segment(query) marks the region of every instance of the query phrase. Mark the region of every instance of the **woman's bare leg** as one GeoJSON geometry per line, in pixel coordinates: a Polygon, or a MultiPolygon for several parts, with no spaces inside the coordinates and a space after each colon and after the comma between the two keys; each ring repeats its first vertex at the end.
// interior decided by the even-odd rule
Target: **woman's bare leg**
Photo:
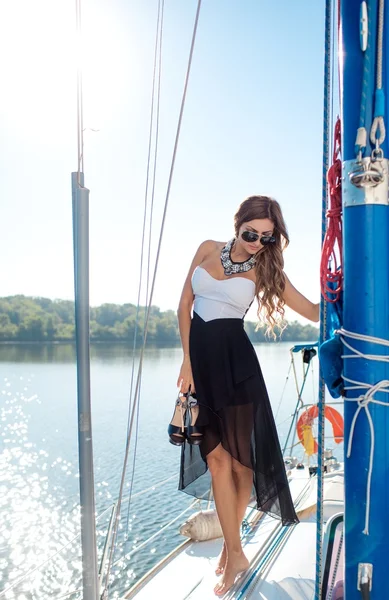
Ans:
{"type": "Polygon", "coordinates": [[[231,455],[219,444],[207,457],[207,461],[212,477],[213,492],[217,511],[224,537],[227,553],[227,558],[222,578],[215,588],[215,593],[220,596],[224,595],[233,584],[238,573],[247,569],[249,565],[249,563],[243,552],[240,539],[240,523],[238,517],[238,495],[236,486],[233,475],[231,455]]]}
{"type": "MultiPolygon", "coordinates": [[[[237,494],[237,516],[240,529],[252,492],[253,478],[253,474],[252,470],[244,466],[236,460],[232,458],[232,474],[237,494]]],[[[224,542],[221,554],[219,558],[216,574],[221,574],[223,573],[227,558],[227,551],[225,542],[224,542]]]]}

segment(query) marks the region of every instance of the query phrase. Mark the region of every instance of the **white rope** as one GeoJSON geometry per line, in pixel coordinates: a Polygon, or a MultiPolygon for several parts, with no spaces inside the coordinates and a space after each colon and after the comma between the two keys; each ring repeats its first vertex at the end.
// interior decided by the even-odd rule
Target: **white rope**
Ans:
{"type": "MultiPolygon", "coordinates": [[[[355,427],[360,412],[364,409],[370,427],[371,440],[368,471],[366,489],[366,502],[364,534],[369,535],[369,529],[370,508],[371,500],[371,482],[374,463],[375,437],[374,424],[369,409],[369,404],[371,403],[389,407],[389,402],[378,400],[373,396],[379,392],[389,393],[389,380],[382,380],[373,385],[363,382],[352,380],[342,375],[344,381],[352,385],[344,386],[345,391],[349,390],[366,389],[367,391],[356,398],[349,398],[345,397],[344,400],[350,402],[357,402],[358,407],[354,414],[351,424],[347,452],[347,459],[351,456],[355,427]]],[[[367,360],[375,360],[383,362],[389,362],[389,356],[365,354],[356,349],[343,338],[347,337],[356,340],[370,343],[379,344],[389,347],[389,341],[371,336],[350,332],[341,328],[338,332],[342,343],[354,353],[350,355],[343,355],[342,359],[353,358],[363,358],[367,360]]]]}
{"type": "MultiPolygon", "coordinates": [[[[342,358],[362,358],[370,360],[375,360],[383,362],[387,362],[389,356],[383,355],[365,354],[352,347],[349,343],[342,339],[344,346],[351,350],[355,354],[346,355],[342,355],[342,358]]],[[[359,337],[355,337],[353,338],[362,341],[368,341],[371,343],[376,343],[371,339],[362,339],[359,337]]],[[[365,336],[368,337],[370,336],[365,336]]]]}

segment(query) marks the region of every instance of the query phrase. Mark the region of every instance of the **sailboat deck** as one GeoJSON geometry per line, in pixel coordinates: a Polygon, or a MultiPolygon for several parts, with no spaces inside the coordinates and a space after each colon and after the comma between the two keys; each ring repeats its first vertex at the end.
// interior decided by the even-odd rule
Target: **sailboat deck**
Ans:
{"type": "MultiPolygon", "coordinates": [[[[257,521],[243,538],[244,551],[250,562],[250,568],[223,597],[227,600],[244,600],[249,597],[253,600],[311,600],[314,593],[316,551],[316,531],[315,514],[310,500],[316,495],[316,478],[309,478],[308,468],[303,470],[293,469],[290,486],[297,510],[311,509],[307,511],[307,519],[296,526],[284,527],[276,520],[269,516],[264,516],[257,521]]],[[[126,594],[122,599],[148,600],[167,597],[171,600],[210,600],[216,598],[213,589],[218,579],[215,573],[217,558],[221,551],[222,539],[203,542],[194,542],[189,540],[180,546],[161,562],[126,594]]],[[[330,474],[326,477],[327,493],[324,501],[328,503],[327,519],[330,514],[342,511],[342,474],[330,474]]]]}

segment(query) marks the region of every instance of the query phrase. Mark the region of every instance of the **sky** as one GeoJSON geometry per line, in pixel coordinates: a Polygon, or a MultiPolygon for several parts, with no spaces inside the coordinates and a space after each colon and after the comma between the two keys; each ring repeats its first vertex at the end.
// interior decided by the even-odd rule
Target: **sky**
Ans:
{"type": "MultiPolygon", "coordinates": [[[[0,96],[0,197],[1,219],[0,252],[0,296],[19,294],[65,299],[74,298],[72,229],[71,172],[77,170],[76,67],[82,60],[84,89],[84,160],[85,184],[90,191],[90,304],[137,302],[155,37],[158,0],[82,0],[83,52],[77,50],[74,3],[67,0],[3,0],[0,4],[0,40],[2,92],[0,96]]],[[[240,202],[252,194],[270,195],[281,203],[291,242],[285,253],[285,271],[294,285],[311,300],[318,303],[321,225],[323,76],[324,68],[324,1],[300,0],[203,0],[169,203],[153,302],[164,310],[177,308],[182,286],[195,250],[204,239],[225,241],[233,237],[233,217],[240,202]]],[[[151,254],[154,261],[173,148],[197,0],[165,0],[159,133],[151,254]]],[[[287,318],[308,322],[288,310],[287,318]]]]}

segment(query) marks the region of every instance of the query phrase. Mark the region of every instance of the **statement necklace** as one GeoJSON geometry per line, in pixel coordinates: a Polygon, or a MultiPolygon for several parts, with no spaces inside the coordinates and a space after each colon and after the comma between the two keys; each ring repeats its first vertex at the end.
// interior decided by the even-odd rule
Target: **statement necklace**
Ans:
{"type": "Polygon", "coordinates": [[[246,272],[250,270],[255,266],[256,261],[254,255],[245,261],[241,262],[236,262],[232,261],[231,256],[231,250],[235,241],[235,237],[224,246],[221,252],[221,262],[224,269],[224,274],[228,276],[234,274],[246,272]]]}

